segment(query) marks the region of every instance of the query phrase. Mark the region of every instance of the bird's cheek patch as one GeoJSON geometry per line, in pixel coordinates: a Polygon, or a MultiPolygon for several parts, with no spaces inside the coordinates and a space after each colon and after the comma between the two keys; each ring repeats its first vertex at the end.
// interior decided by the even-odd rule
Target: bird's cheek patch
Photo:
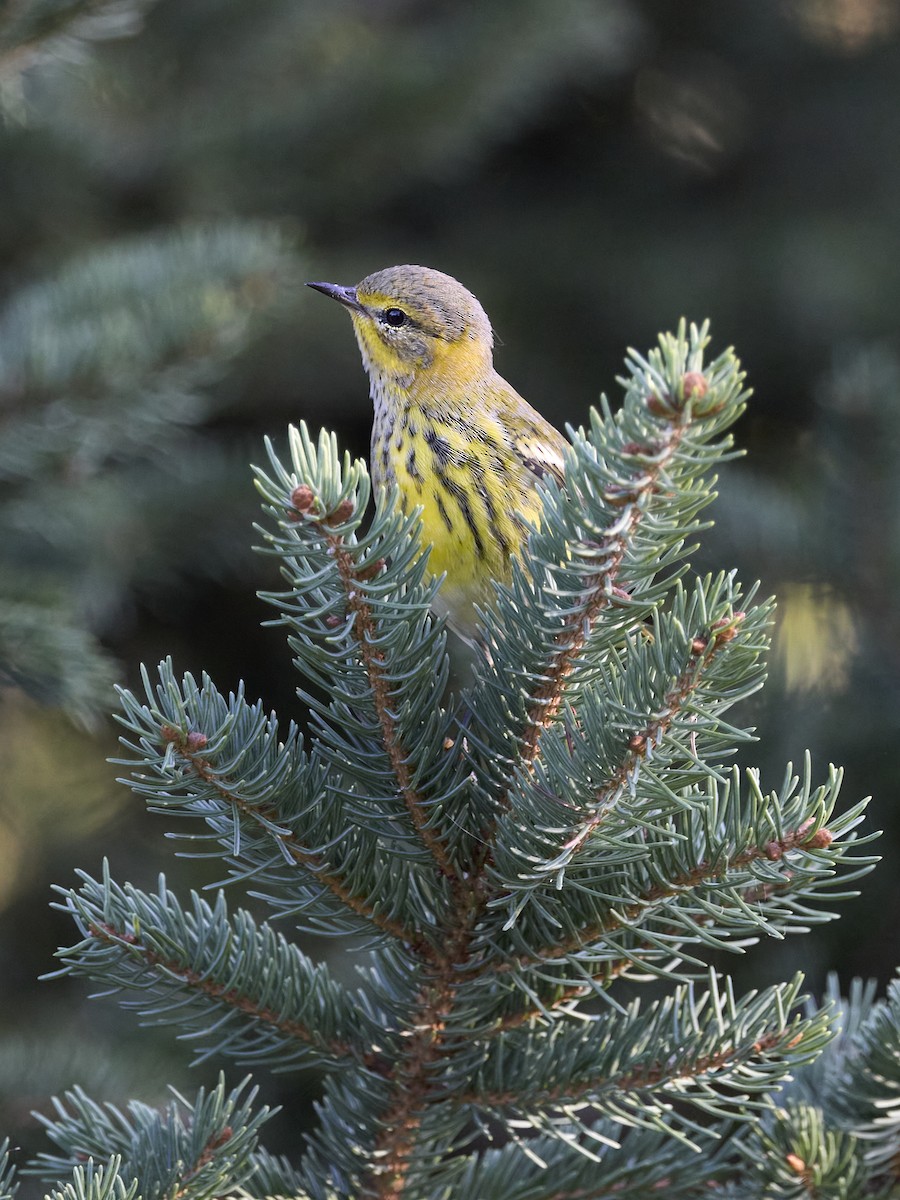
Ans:
{"type": "Polygon", "coordinates": [[[434,346],[434,340],[421,331],[411,331],[407,336],[402,355],[404,361],[413,362],[422,367],[429,367],[433,362],[435,357],[434,346]]]}

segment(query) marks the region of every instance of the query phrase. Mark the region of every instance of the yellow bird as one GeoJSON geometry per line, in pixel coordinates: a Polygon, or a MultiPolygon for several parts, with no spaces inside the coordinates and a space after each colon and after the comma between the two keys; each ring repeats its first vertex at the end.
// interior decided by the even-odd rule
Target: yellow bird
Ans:
{"type": "Polygon", "coordinates": [[[492,580],[509,580],[511,559],[524,543],[527,521],[535,523],[540,514],[539,481],[548,475],[562,481],[566,440],[496,372],[492,364],[493,330],[479,299],[451,276],[427,267],[403,264],[370,274],[354,288],[317,281],[308,285],[342,303],[349,311],[368,377],[374,408],[371,453],[372,484],[397,496],[405,512],[421,505],[423,545],[430,545],[429,570],[444,577],[438,597],[452,627],[466,640],[472,640],[476,625],[474,605],[486,606],[493,598],[492,580]]]}

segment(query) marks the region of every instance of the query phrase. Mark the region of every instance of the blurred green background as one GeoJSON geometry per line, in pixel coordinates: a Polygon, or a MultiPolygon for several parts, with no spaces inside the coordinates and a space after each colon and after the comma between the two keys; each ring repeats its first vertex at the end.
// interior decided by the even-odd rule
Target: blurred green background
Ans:
{"type": "Polygon", "coordinates": [[[498,333],[498,369],[555,423],[581,423],[601,389],[612,395],[626,346],[645,350],[681,317],[712,320],[713,351],[735,344],[756,394],[736,436],[749,455],[723,470],[715,526],[693,561],[699,570],[734,566],[781,600],[768,688],[738,715],[761,733],[751,756],[771,788],[809,746],[821,778],[829,761],[846,765],[846,802],[872,792],[883,862],[833,924],[724,962],[746,988],[804,969],[818,994],[828,969],[887,980],[900,960],[898,771],[900,662],[900,8],[891,0],[711,0],[691,4],[628,0],[161,0],[157,3],[67,5],[94,20],[32,43],[0,6],[0,594],[19,614],[8,647],[29,649],[0,692],[0,1125],[33,1139],[28,1109],[79,1080],[100,1096],[155,1098],[162,1084],[184,1080],[187,1051],[69,983],[36,982],[73,929],[49,908],[51,886],[109,856],[116,876],[150,887],[161,868],[182,887],[215,879],[214,866],[175,860],[162,820],[145,815],[104,760],[116,750],[112,723],[83,714],[114,709],[112,679],[135,687],[140,666],[172,653],[178,670],[209,671],[224,692],[241,679],[285,720],[300,717],[288,650],[254,592],[278,586],[271,560],[250,552],[257,506],[248,463],[262,461],[264,433],[283,448],[288,421],[330,425],[353,453],[366,453],[370,418],[366,384],[346,316],[300,284],[307,278],[349,283],[394,262],[422,262],[456,275],[482,298],[498,333]]]}

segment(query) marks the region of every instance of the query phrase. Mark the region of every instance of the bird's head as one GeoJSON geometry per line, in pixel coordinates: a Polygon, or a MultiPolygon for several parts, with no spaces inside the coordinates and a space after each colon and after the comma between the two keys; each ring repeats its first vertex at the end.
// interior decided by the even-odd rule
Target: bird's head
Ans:
{"type": "Polygon", "coordinates": [[[491,365],[493,336],[489,319],[476,297],[451,276],[427,267],[404,265],[385,269],[367,276],[354,288],[319,281],[308,285],[342,303],[350,312],[365,367],[371,378],[405,389],[410,389],[423,374],[437,378],[449,372],[460,376],[482,372],[491,365]]]}

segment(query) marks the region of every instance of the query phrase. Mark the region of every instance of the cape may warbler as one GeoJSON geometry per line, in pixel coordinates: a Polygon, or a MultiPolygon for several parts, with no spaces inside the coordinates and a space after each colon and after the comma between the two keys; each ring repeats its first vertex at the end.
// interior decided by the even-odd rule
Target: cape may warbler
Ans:
{"type": "Polygon", "coordinates": [[[374,409],[370,470],[374,485],[397,492],[404,511],[421,505],[423,544],[432,546],[428,569],[445,577],[439,596],[453,629],[470,640],[475,628],[474,604],[486,605],[492,598],[491,581],[510,578],[510,558],[521,548],[526,535],[525,519],[534,522],[540,513],[539,481],[548,473],[561,480],[565,439],[494,370],[492,359],[493,333],[489,319],[476,297],[449,275],[424,267],[404,264],[371,274],[353,288],[318,281],[309,285],[342,303],[349,311],[369,380],[374,409]]]}

